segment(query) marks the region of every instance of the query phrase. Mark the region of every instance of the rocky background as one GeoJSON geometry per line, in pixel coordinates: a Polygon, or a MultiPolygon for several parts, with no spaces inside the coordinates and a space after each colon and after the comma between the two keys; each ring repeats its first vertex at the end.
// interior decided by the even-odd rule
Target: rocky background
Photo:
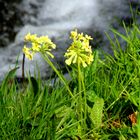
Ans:
{"type": "MultiPolygon", "coordinates": [[[[0,17],[0,65],[0,79],[4,79],[3,78],[6,72],[15,67],[18,59],[18,64],[20,68],[17,72],[17,76],[21,76],[22,52],[22,48],[24,44],[24,37],[28,32],[35,33],[39,35],[47,35],[57,44],[57,48],[54,52],[56,59],[55,63],[59,64],[63,69],[64,65],[64,60],[63,55],[70,42],[69,39],[69,33],[72,29],[77,28],[82,31],[90,35],[95,39],[92,43],[93,49],[97,48],[105,51],[110,52],[109,44],[105,36],[104,31],[109,32],[109,28],[113,27],[121,32],[123,32],[122,20],[127,24],[125,25],[130,27],[133,23],[132,13],[130,11],[130,4],[131,4],[133,11],[137,11],[135,15],[138,23],[140,23],[139,13],[140,11],[140,0],[85,0],[81,1],[81,0],[28,0],[0,0],[0,10],[1,8],[0,17]]],[[[40,68],[41,76],[46,78],[50,76],[52,72],[48,65],[44,62],[40,56],[36,55],[34,61],[30,61],[26,60],[25,65],[25,70],[33,75],[35,70],[37,73],[36,64],[40,68]]]]}
{"type": "Polygon", "coordinates": [[[0,47],[3,47],[9,44],[9,42],[14,40],[15,35],[16,35],[18,27],[23,24],[21,20],[23,20],[19,17],[21,17],[21,13],[19,8],[18,7],[18,6],[20,2],[20,0],[13,0],[12,2],[9,0],[5,0],[7,1],[0,0],[0,47]]]}

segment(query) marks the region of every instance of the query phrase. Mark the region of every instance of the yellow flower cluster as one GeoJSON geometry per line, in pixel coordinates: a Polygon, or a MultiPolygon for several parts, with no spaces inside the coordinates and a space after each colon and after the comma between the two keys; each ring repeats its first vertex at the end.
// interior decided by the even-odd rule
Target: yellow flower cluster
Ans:
{"type": "Polygon", "coordinates": [[[64,56],[67,58],[65,62],[67,65],[71,65],[72,63],[75,64],[77,63],[78,65],[78,63],[84,67],[88,67],[86,66],[89,65],[92,63],[93,59],[92,50],[90,45],[89,44],[89,40],[93,40],[92,39],[90,36],[86,35],[84,37],[83,33],[78,33],[76,29],[75,31],[72,31],[70,37],[72,40],[73,38],[73,41],[69,48],[68,47],[67,51],[64,56]]]}
{"type": "Polygon", "coordinates": [[[27,47],[28,46],[24,45],[23,51],[26,57],[30,60],[34,59],[33,58],[33,55],[38,52],[43,52],[43,53],[45,52],[46,53],[53,58],[54,57],[53,54],[50,53],[51,50],[56,48],[56,45],[47,37],[49,36],[43,36],[39,37],[38,38],[36,34],[32,34],[28,33],[25,37],[25,41],[31,43],[32,47],[31,48],[27,48],[27,47]]]}

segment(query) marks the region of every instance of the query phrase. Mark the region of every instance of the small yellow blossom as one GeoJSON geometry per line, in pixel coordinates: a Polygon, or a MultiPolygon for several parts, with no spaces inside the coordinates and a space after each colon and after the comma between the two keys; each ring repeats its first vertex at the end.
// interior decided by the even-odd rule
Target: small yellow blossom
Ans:
{"type": "Polygon", "coordinates": [[[78,34],[76,29],[75,31],[71,31],[71,33],[70,38],[75,39],[76,39],[76,38],[78,34]]]}
{"type": "Polygon", "coordinates": [[[30,49],[25,46],[24,45],[23,52],[25,55],[29,60],[33,60],[33,52],[30,52],[30,49]]]}
{"type": "Polygon", "coordinates": [[[50,42],[50,38],[49,40],[48,36],[42,36],[38,38],[37,41],[37,42],[41,44],[42,43],[46,43],[50,42]]]}
{"type": "Polygon", "coordinates": [[[36,34],[32,34],[32,36],[29,32],[25,37],[25,41],[30,42],[35,42],[37,39],[37,35],[36,34]]]}
{"type": "Polygon", "coordinates": [[[69,65],[77,63],[78,64],[79,62],[81,66],[82,65],[84,67],[86,67],[92,63],[93,59],[92,50],[90,45],[89,44],[89,40],[93,40],[92,39],[90,36],[86,35],[84,37],[84,35],[82,32],[81,34],[77,33],[77,30],[73,31],[72,30],[70,37],[71,39],[72,37],[73,41],[71,45],[67,50],[67,51],[64,56],[67,58],[65,61],[66,64],[69,65]]]}
{"type": "Polygon", "coordinates": [[[38,38],[36,34],[32,34],[28,33],[25,37],[25,41],[31,43],[32,46],[30,47],[32,48],[28,48],[25,46],[24,45],[23,52],[28,59],[31,60],[33,59],[33,56],[34,54],[39,52],[40,53],[45,53],[51,57],[54,58],[53,54],[50,53],[51,50],[56,48],[56,46],[51,40],[48,36],[43,36],[39,37],[38,38]]]}
{"type": "Polygon", "coordinates": [[[88,40],[92,40],[93,38],[91,36],[85,35],[85,38],[88,40]]]}
{"type": "Polygon", "coordinates": [[[32,50],[35,52],[39,52],[41,47],[40,45],[36,43],[32,43],[32,50]]]}

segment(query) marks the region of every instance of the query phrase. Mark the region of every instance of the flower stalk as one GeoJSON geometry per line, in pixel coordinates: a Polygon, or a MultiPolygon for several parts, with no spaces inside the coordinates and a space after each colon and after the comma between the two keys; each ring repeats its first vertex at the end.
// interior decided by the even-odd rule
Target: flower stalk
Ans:
{"type": "Polygon", "coordinates": [[[79,97],[78,95],[79,101],[79,102],[77,106],[78,118],[80,121],[78,127],[78,131],[81,136],[84,128],[81,126],[85,126],[86,124],[87,109],[86,92],[85,88],[83,72],[82,73],[82,68],[84,68],[91,64],[93,62],[93,58],[91,46],[89,45],[89,41],[93,39],[89,36],[82,33],[78,33],[77,30],[71,32],[70,38],[74,40],[73,41],[69,48],[68,47],[67,51],[64,56],[66,57],[65,63],[68,65],[74,66],[78,69],[76,69],[78,82],[78,89],[79,97]]]}
{"type": "MultiPolygon", "coordinates": [[[[65,63],[68,65],[73,67],[73,70],[75,70],[77,74],[78,86],[78,95],[77,97],[78,101],[76,104],[76,110],[79,122],[78,127],[78,133],[82,136],[83,129],[87,128],[86,127],[87,109],[87,102],[86,98],[87,98],[84,80],[84,76],[83,73],[84,73],[83,69],[90,65],[93,61],[93,56],[91,46],[89,45],[89,41],[93,39],[89,36],[82,33],[78,33],[77,30],[71,32],[70,37],[73,41],[70,46],[64,55],[65,59],[66,57],[65,63]]],[[[25,41],[31,43],[32,47],[29,48],[25,45],[23,49],[23,51],[25,55],[29,60],[33,60],[33,58],[34,54],[39,53],[46,62],[48,63],[58,76],[64,85],[68,92],[70,96],[74,99],[75,96],[74,96],[69,87],[64,77],[57,69],[52,62],[49,57],[54,58],[54,56],[51,52],[53,48],[54,50],[56,47],[56,45],[46,36],[37,37],[36,33],[31,35],[30,33],[25,36],[25,41]]]]}
{"type": "Polygon", "coordinates": [[[25,45],[24,44],[23,52],[25,55],[29,60],[33,60],[33,58],[34,54],[39,53],[40,53],[43,58],[51,67],[56,73],[65,86],[68,91],[69,95],[73,98],[74,97],[65,79],[61,73],[60,75],[60,73],[51,61],[49,57],[54,58],[54,56],[51,52],[51,50],[56,48],[56,45],[47,37],[49,36],[43,36],[39,37],[38,38],[36,34],[32,34],[28,33],[25,37],[25,41],[31,43],[32,47],[30,48],[29,48],[25,45]]]}
{"type": "Polygon", "coordinates": [[[74,97],[66,81],[65,82],[65,78],[61,75],[63,74],[60,74],[60,73],[56,68],[49,58],[48,57],[47,55],[42,53],[41,55],[44,59],[51,67],[55,72],[63,83],[68,91],[69,95],[73,98],[74,97]]]}

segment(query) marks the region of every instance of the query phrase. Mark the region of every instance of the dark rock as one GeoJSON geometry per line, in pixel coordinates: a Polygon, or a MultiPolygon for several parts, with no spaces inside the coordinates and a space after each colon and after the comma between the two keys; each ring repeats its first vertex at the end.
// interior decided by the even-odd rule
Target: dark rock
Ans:
{"type": "Polygon", "coordinates": [[[16,28],[21,25],[22,25],[21,18],[20,19],[21,15],[20,10],[18,8],[18,4],[22,1],[20,0],[14,0],[12,1],[8,0],[4,0],[6,1],[1,0],[0,3],[0,10],[1,8],[0,17],[0,47],[4,47],[4,46],[8,45],[9,42],[14,40],[14,38],[17,32],[16,28]]]}

